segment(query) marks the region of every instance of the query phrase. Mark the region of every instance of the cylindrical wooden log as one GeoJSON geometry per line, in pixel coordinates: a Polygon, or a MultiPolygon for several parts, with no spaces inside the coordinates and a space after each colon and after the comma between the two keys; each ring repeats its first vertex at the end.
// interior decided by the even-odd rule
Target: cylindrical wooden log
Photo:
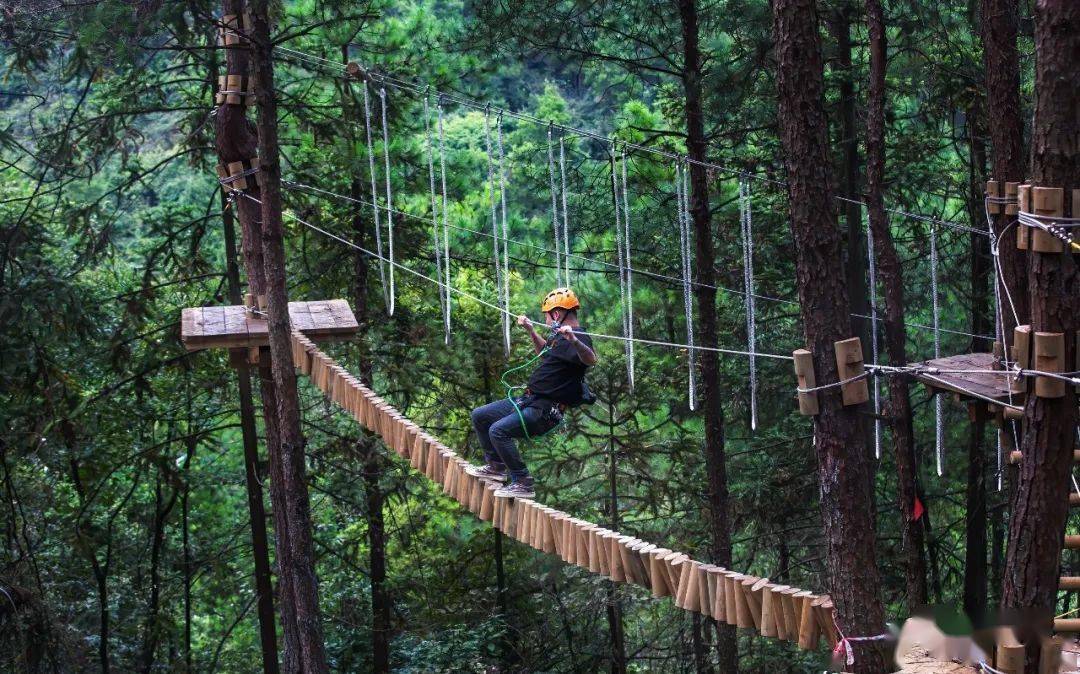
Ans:
{"type": "Polygon", "coordinates": [[[807,591],[795,596],[799,603],[800,612],[799,635],[798,647],[803,650],[816,650],[820,639],[819,627],[812,606],[812,602],[816,598],[807,591]]]}
{"type": "Polygon", "coordinates": [[[759,630],[762,636],[775,638],[779,636],[779,632],[777,622],[775,615],[773,587],[767,584],[761,590],[761,624],[759,630]]]}
{"type": "Polygon", "coordinates": [[[738,606],[736,584],[736,578],[740,575],[735,572],[729,571],[724,574],[725,615],[727,624],[737,626],[738,624],[738,606]]]}
{"type": "Polygon", "coordinates": [[[694,562],[692,571],[695,577],[693,596],[696,601],[696,605],[691,606],[691,609],[703,615],[711,617],[712,613],[711,608],[711,597],[708,586],[708,578],[707,565],[699,562],[694,562]]]}
{"type": "Polygon", "coordinates": [[[745,629],[755,629],[755,623],[748,598],[749,588],[744,585],[744,581],[748,579],[746,575],[739,574],[734,580],[733,589],[736,605],[736,615],[737,627],[745,629]]]}
{"type": "Polygon", "coordinates": [[[1012,629],[1008,627],[1002,627],[996,631],[995,668],[1006,674],[1023,674],[1024,670],[1025,650],[1016,637],[1012,629]]]}
{"type": "Polygon", "coordinates": [[[490,522],[492,518],[494,507],[494,495],[495,487],[491,485],[486,485],[481,496],[481,506],[479,516],[481,520],[490,522]]]}
{"type": "Polygon", "coordinates": [[[670,596],[672,592],[667,580],[667,576],[666,572],[663,568],[663,561],[660,559],[671,551],[661,548],[653,549],[649,554],[651,587],[652,593],[655,598],[670,596]]]}
{"type": "Polygon", "coordinates": [[[715,567],[709,570],[710,581],[712,588],[712,597],[713,603],[712,610],[712,614],[715,619],[720,622],[727,622],[725,591],[725,580],[724,575],[727,571],[721,567],[715,567]]]}
{"type": "MultiPolygon", "coordinates": [[[[1059,373],[1063,371],[1065,351],[1064,346],[1064,333],[1036,332],[1034,336],[1034,369],[1044,372],[1053,373],[1059,373]]],[[[1036,396],[1044,398],[1059,398],[1064,396],[1066,391],[1066,382],[1060,379],[1042,376],[1035,377],[1034,392],[1036,396]]]]}
{"type": "MultiPolygon", "coordinates": [[[[772,585],[767,589],[771,597],[771,613],[777,638],[785,641],[790,639],[783,603],[783,592],[791,588],[786,585],[772,585]]],[[[763,623],[765,609],[763,597],[763,623]]]]}
{"type": "Polygon", "coordinates": [[[751,576],[743,580],[744,591],[747,599],[748,607],[750,610],[755,629],[760,631],[761,625],[761,590],[768,582],[768,578],[759,578],[751,576]]]}

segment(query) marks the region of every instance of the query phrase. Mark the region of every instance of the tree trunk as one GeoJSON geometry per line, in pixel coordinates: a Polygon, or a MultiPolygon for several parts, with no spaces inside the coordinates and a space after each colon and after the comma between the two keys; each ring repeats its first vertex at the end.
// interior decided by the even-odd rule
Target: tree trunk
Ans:
{"type": "MultiPolygon", "coordinates": [[[[611,657],[610,673],[615,674],[626,674],[627,668],[621,605],[617,588],[613,581],[605,581],[607,598],[606,606],[611,657]]],[[[610,387],[608,398],[608,478],[610,529],[618,532],[619,524],[618,494],[617,487],[617,446],[615,434],[616,425],[615,414],[615,394],[614,387],[610,387]]]]}
{"type": "MultiPolygon", "coordinates": [[[[261,653],[264,674],[275,674],[279,671],[273,597],[266,523],[266,517],[259,471],[258,439],[250,370],[239,366],[236,370],[240,408],[240,420],[245,466],[245,479],[254,564],[261,653]]],[[[234,224],[232,210],[223,203],[223,222],[229,301],[235,305],[243,302],[237,259],[234,224]]]]}
{"type": "Polygon", "coordinates": [[[974,418],[970,423],[968,446],[968,468],[965,517],[966,541],[964,571],[964,590],[963,601],[965,613],[978,625],[985,616],[987,601],[987,516],[985,478],[986,472],[986,454],[983,440],[986,418],[985,405],[972,403],[974,418]]]}
{"type": "MultiPolygon", "coordinates": [[[[839,381],[833,343],[850,336],[850,310],[842,263],[840,235],[833,207],[826,121],[823,106],[823,72],[815,0],[773,0],[773,35],[778,68],[779,125],[786,160],[791,228],[796,252],[797,285],[807,346],[812,354],[818,384],[839,381]]],[[[873,467],[864,438],[858,406],[843,407],[839,387],[818,392],[820,411],[814,422],[814,444],[817,457],[829,583],[839,629],[849,637],[871,637],[884,632],[884,613],[879,595],[880,578],[876,564],[873,519],[874,504],[869,473],[873,467]]],[[[886,672],[884,657],[875,642],[854,642],[855,671],[862,674],[886,672]]]]}
{"type": "MultiPolygon", "coordinates": [[[[1017,493],[1013,506],[1004,585],[1004,606],[1030,613],[1025,623],[1033,627],[1022,639],[1027,647],[1025,673],[1038,672],[1039,644],[1033,630],[1050,628],[1057,590],[1064,528],[1068,510],[1068,486],[1077,422],[1077,396],[1074,386],[1064,386],[1064,395],[1057,398],[1039,397],[1030,393],[1034,384],[1028,381],[1029,393],[1025,408],[1017,493]]],[[[1036,103],[1032,135],[1032,186],[1064,188],[1065,216],[1080,217],[1080,203],[1071,198],[1073,189],[1080,189],[1080,117],[1080,93],[1075,84],[1076,63],[1080,57],[1080,5],[1072,0],[1039,0],[1035,3],[1036,103]]],[[[1030,253],[1028,282],[1032,332],[1064,333],[1063,370],[1075,368],[1077,330],[1080,325],[1080,271],[1073,253],[1030,253]]]]}
{"type": "MultiPolygon", "coordinates": [[[[870,79],[868,99],[866,148],[867,162],[867,201],[869,225],[873,233],[876,268],[883,289],[885,346],[891,365],[900,366],[907,364],[904,289],[902,268],[885,210],[883,193],[885,158],[885,79],[887,64],[887,47],[883,12],[880,0],[866,0],[866,5],[870,50],[870,79]]],[[[907,604],[910,613],[927,603],[927,589],[924,532],[922,523],[913,517],[918,475],[908,379],[894,375],[888,379],[889,401],[887,409],[896,464],[907,604]]]]}
{"type": "MultiPolygon", "coordinates": [[[[281,616],[283,639],[282,662],[284,671],[290,674],[301,671],[299,633],[296,621],[292,587],[286,569],[291,567],[289,550],[290,528],[277,418],[277,394],[269,368],[270,354],[266,347],[260,349],[259,362],[260,390],[270,471],[270,495],[273,506],[275,541],[275,560],[279,582],[279,611],[281,616]]],[[[260,236],[260,186],[253,180],[248,180],[248,189],[244,192],[253,199],[241,197],[233,202],[241,228],[241,247],[250,292],[256,295],[266,295],[266,280],[260,236]]],[[[247,119],[245,105],[224,104],[219,107],[215,116],[216,146],[220,162],[226,163],[250,159],[257,155],[258,143],[255,126],[247,119]]],[[[249,51],[245,43],[226,49],[226,73],[245,74],[249,73],[249,51]]],[[[244,0],[223,0],[223,14],[240,15],[244,9],[244,0]]]]}
{"type": "MultiPolygon", "coordinates": [[[[1023,122],[1020,101],[1020,75],[1017,43],[1018,27],[1018,13],[1017,0],[981,0],[981,24],[987,97],[988,124],[992,150],[992,178],[1001,182],[1020,182],[1024,179],[1023,122]]],[[[1002,305],[1002,329],[1006,344],[1011,345],[1016,321],[1009,304],[1009,296],[1022,324],[1028,315],[1027,265],[1024,252],[1016,248],[1015,227],[1004,231],[1016,217],[1002,213],[993,217],[994,231],[999,237],[999,260],[1001,267],[998,282],[1002,305]]]]}
{"type": "Polygon", "coordinates": [[[328,671],[318,599],[318,591],[309,497],[305,472],[304,438],[302,434],[298,392],[291,347],[291,327],[289,318],[281,202],[279,151],[277,132],[277,109],[274,85],[272,46],[268,21],[267,0],[253,0],[251,7],[253,18],[251,49],[254,76],[257,83],[259,158],[262,184],[261,209],[261,241],[266,282],[268,337],[271,360],[270,366],[277,397],[277,411],[289,533],[289,555],[280,569],[282,580],[292,585],[295,618],[299,637],[301,667],[305,674],[321,674],[328,671]]]}
{"type": "Polygon", "coordinates": [[[390,617],[390,599],[386,587],[386,538],[383,514],[384,496],[380,482],[382,463],[376,440],[372,438],[362,438],[358,444],[362,450],[363,471],[368,517],[368,539],[370,551],[370,580],[371,584],[373,672],[384,673],[390,671],[389,643],[390,617]]]}
{"type": "MultiPolygon", "coordinates": [[[[987,525],[985,424],[987,418],[985,404],[969,404],[973,414],[968,429],[968,463],[965,516],[966,539],[964,573],[964,610],[977,624],[981,624],[987,605],[987,525]]],[[[968,207],[971,226],[979,229],[985,221],[983,190],[986,167],[986,155],[983,132],[982,98],[978,98],[967,110],[965,126],[969,149],[969,190],[968,207]]],[[[988,236],[971,232],[969,236],[970,246],[969,258],[971,306],[971,331],[973,335],[986,335],[993,331],[987,299],[990,286],[990,254],[988,236]]],[[[989,344],[983,339],[972,337],[970,349],[974,352],[986,351],[989,344]]]]}
{"type": "Polygon", "coordinates": [[[853,6],[849,0],[844,0],[830,12],[829,28],[836,42],[836,56],[834,70],[839,76],[840,136],[839,143],[843,149],[840,194],[848,200],[842,203],[846,226],[847,252],[846,268],[848,288],[852,312],[851,321],[852,333],[862,338],[864,344],[869,343],[869,322],[863,317],[869,314],[868,291],[866,281],[867,266],[861,215],[860,196],[858,188],[860,160],[856,127],[855,99],[853,79],[852,48],[850,29],[853,6]]]}
{"type": "MultiPolygon", "coordinates": [[[[701,85],[702,70],[696,0],[679,0],[683,42],[683,80],[688,154],[690,159],[690,212],[694,227],[697,280],[695,291],[698,303],[698,329],[702,346],[713,347],[718,345],[717,335],[715,258],[708,189],[708,178],[702,162],[707,158],[701,85]]],[[[703,350],[698,353],[703,387],[703,411],[705,432],[704,457],[709,484],[710,562],[730,569],[732,557],[725,452],[723,398],[719,377],[719,364],[716,352],[703,350]]],[[[725,672],[737,672],[737,648],[735,626],[717,623],[717,651],[719,668],[725,672]]]]}

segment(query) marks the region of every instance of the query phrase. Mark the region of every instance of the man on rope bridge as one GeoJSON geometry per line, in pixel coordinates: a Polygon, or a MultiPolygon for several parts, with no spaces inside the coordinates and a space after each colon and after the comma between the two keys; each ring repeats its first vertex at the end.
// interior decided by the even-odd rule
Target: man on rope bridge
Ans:
{"type": "Polygon", "coordinates": [[[581,304],[570,288],[556,288],[543,299],[542,308],[546,323],[551,329],[550,337],[545,338],[536,331],[531,321],[524,315],[518,316],[517,323],[528,332],[536,353],[529,361],[504,373],[502,380],[507,389],[507,398],[473,409],[471,418],[484,453],[485,465],[469,467],[465,472],[476,477],[510,482],[495,492],[496,497],[531,498],[535,496],[533,480],[515,445],[514,438],[530,439],[546,434],[560,423],[567,408],[592,403],[595,399],[585,383],[586,369],[598,362],[589,336],[583,333],[576,314],[581,304]],[[510,385],[504,379],[508,375],[537,361],[541,361],[523,387],[510,385]],[[515,395],[515,390],[524,388],[522,395],[515,395]]]}

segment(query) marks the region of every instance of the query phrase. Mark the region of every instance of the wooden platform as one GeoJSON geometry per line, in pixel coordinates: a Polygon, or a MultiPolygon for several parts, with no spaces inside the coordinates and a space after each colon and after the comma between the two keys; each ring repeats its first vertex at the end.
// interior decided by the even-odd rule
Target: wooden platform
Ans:
{"type": "MultiPolygon", "coordinates": [[[[1000,374],[980,373],[968,373],[914,374],[915,378],[924,383],[927,387],[941,391],[947,391],[971,398],[974,393],[1007,406],[1011,402],[1006,374],[1003,370],[1000,374]]],[[[970,353],[929,360],[913,364],[944,370],[990,370],[994,368],[995,359],[992,353],[970,353]]],[[[1013,403],[1017,404],[1017,397],[1022,401],[1022,396],[1013,395],[1013,403]]]]}
{"type": "MultiPolygon", "coordinates": [[[[182,310],[181,338],[188,351],[211,348],[233,348],[263,346],[268,345],[268,331],[266,319],[248,314],[246,307],[240,305],[186,308],[182,310]]],[[[342,299],[333,300],[289,302],[289,312],[293,327],[312,339],[322,341],[347,340],[358,332],[358,324],[348,302],[342,299]]]]}

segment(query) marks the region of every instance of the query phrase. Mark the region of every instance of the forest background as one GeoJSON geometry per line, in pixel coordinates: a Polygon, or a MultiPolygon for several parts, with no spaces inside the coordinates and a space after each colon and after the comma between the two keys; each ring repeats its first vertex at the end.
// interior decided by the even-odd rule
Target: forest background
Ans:
{"type": "MultiPolygon", "coordinates": [[[[229,303],[227,208],[216,179],[211,109],[223,57],[215,48],[217,5],[203,2],[90,2],[65,5],[45,1],[3,3],[0,167],[0,583],[13,609],[0,604],[2,667],[59,671],[253,671],[261,659],[235,374],[223,352],[186,352],[178,338],[181,308],[229,303]]],[[[355,240],[373,242],[371,209],[300,185],[371,201],[369,164],[360,87],[343,79],[344,59],[417,86],[386,89],[389,147],[382,146],[380,96],[370,91],[378,199],[384,201],[382,158],[388,149],[398,261],[434,275],[427,142],[442,103],[453,287],[496,302],[485,125],[502,124],[506,154],[512,306],[536,316],[541,295],[555,285],[547,125],[497,113],[502,108],[675,154],[686,152],[680,8],[675,2],[336,2],[275,4],[276,70],[286,207],[296,217],[355,240]],[[463,106],[457,96],[493,105],[463,106]]],[[[538,671],[591,671],[624,662],[631,671],[707,671],[714,632],[695,615],[602,580],[506,539],[472,518],[332,408],[305,381],[301,386],[318,574],[328,656],[335,670],[370,671],[373,664],[371,526],[384,533],[390,665],[400,671],[476,671],[495,665],[538,671]]],[[[908,351],[914,361],[934,356],[929,230],[937,228],[941,354],[988,350],[994,323],[982,183],[988,176],[987,110],[978,2],[887,2],[886,202],[906,281],[908,351]]],[[[710,556],[708,484],[701,417],[687,404],[687,351],[638,345],[632,391],[622,342],[602,340],[590,383],[600,402],[572,413],[564,428],[524,447],[544,503],[702,559],[710,556]]],[[[770,9],[763,0],[724,0],[699,6],[707,158],[728,170],[709,170],[720,347],[747,349],[738,180],[745,178],[753,220],[757,350],[785,355],[802,345],[776,117],[770,9]]],[[[449,445],[479,458],[467,411],[504,394],[499,375],[529,353],[520,331],[506,357],[498,313],[468,298],[455,297],[448,345],[436,286],[399,272],[395,313],[386,312],[377,264],[287,217],[289,289],[291,299],[348,298],[361,321],[361,340],[329,348],[348,369],[370,376],[378,392],[449,445]]],[[[729,354],[719,359],[734,568],[802,587],[826,588],[810,425],[795,412],[790,362],[757,358],[756,427],[752,429],[748,358],[729,354]]],[[[995,437],[960,404],[945,404],[943,475],[935,467],[934,407],[923,390],[912,389],[927,599],[980,613],[998,602],[1007,518],[995,437]],[[981,556],[968,554],[972,535],[982,538],[981,556]]],[[[685,342],[674,161],[632,149],[626,155],[632,258],[633,292],[636,335],[676,343],[685,342]]],[[[583,324],[592,332],[622,334],[609,143],[554,129],[554,148],[564,138],[571,283],[584,301],[583,324]]],[[[861,199],[869,53],[862,2],[820,2],[828,111],[838,193],[861,199]]],[[[899,621],[912,611],[904,567],[897,476],[885,426],[875,477],[877,543],[887,615],[899,621]]],[[[864,209],[839,202],[856,334],[869,329],[864,209]]],[[[746,672],[821,670],[824,656],[742,634],[738,662],[746,672]]],[[[1021,2],[1021,99],[1030,118],[1032,23],[1021,2]]]]}

